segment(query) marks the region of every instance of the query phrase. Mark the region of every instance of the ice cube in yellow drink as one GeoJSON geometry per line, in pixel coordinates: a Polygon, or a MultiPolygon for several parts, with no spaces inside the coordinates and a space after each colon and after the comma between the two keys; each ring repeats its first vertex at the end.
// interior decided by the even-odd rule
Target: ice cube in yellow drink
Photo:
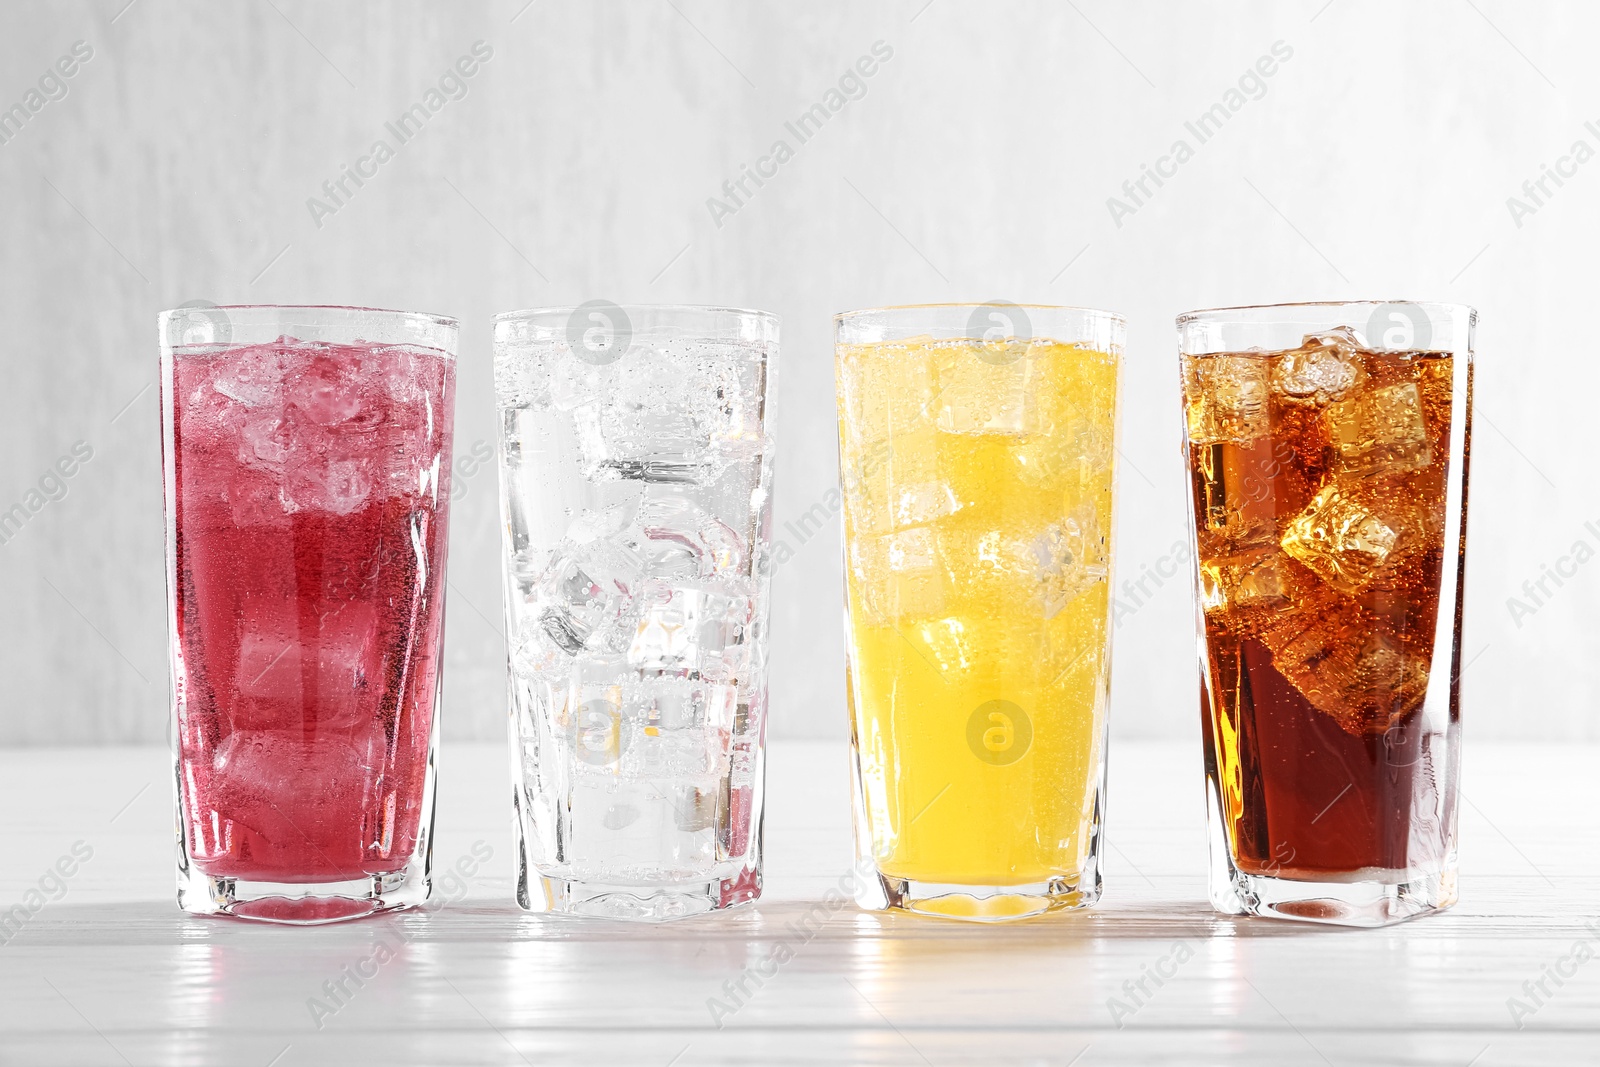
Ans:
{"type": "Polygon", "coordinates": [[[1047,340],[1007,343],[921,339],[840,346],[838,354],[842,478],[845,496],[850,692],[862,822],[882,874],[893,879],[990,888],[1074,881],[1083,873],[1098,812],[1108,670],[1108,598],[1117,360],[1106,353],[1047,340]]]}

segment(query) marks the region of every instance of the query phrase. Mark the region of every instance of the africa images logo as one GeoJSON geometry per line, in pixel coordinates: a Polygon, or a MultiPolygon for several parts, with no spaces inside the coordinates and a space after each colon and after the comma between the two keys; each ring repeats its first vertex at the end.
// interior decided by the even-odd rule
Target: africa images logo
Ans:
{"type": "Polygon", "coordinates": [[[993,766],[1007,766],[1020,760],[1030,749],[1033,736],[1031,719],[1024,709],[1009,700],[997,699],[980,704],[970,715],[966,727],[966,736],[969,749],[980,760],[993,766]]]}
{"type": "Polygon", "coordinates": [[[594,366],[601,366],[614,362],[630,350],[633,333],[631,321],[625,310],[609,300],[598,299],[588,301],[574,308],[567,319],[566,334],[569,349],[577,359],[594,366]]]}
{"type": "Polygon", "coordinates": [[[965,332],[967,338],[976,343],[973,351],[980,360],[999,367],[1013,363],[1027,355],[1032,339],[1031,321],[1024,308],[1013,303],[996,300],[976,306],[969,317],[965,332]]]}

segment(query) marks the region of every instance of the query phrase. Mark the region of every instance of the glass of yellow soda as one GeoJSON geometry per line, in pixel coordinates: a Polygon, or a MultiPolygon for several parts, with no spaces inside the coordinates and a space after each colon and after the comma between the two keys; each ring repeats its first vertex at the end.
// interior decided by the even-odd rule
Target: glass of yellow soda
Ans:
{"type": "Polygon", "coordinates": [[[1093,904],[1100,894],[1106,724],[1110,665],[1112,541],[1118,383],[1125,333],[1123,318],[1097,309],[994,303],[881,308],[840,314],[835,321],[841,476],[844,500],[848,675],[858,857],[878,878],[857,880],[861,905],[973,920],[1006,920],[1093,904]]]}

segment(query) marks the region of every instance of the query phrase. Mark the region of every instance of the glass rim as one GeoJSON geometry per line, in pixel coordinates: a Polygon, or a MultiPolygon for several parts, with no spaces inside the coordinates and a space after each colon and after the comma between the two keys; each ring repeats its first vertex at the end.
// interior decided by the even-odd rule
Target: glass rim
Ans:
{"type": "Polygon", "coordinates": [[[404,318],[425,320],[439,326],[459,329],[460,321],[454,317],[433,313],[354,305],[317,304],[201,304],[165,309],[159,313],[159,318],[199,310],[214,310],[228,312],[272,311],[291,312],[341,312],[393,316],[404,318]]]}
{"type": "Polygon", "coordinates": [[[980,302],[942,302],[890,305],[858,309],[837,313],[832,318],[836,324],[856,317],[889,312],[951,309],[972,310],[984,307],[1001,307],[1012,306],[1024,309],[1064,312],[1079,312],[1086,315],[1101,316],[1126,326],[1126,318],[1121,314],[1103,309],[1073,305],[1058,305],[1039,303],[1015,303],[1007,301],[984,301],[980,302]]]}
{"type": "MultiPolygon", "coordinates": [[[[602,301],[626,312],[642,311],[657,312],[686,312],[706,314],[726,314],[755,317],[777,323],[781,322],[780,315],[759,309],[719,305],[706,305],[671,303],[621,303],[602,301]]],[[[590,303],[531,307],[497,313],[492,316],[492,322],[513,321],[544,315],[570,315],[590,303]]]]}
{"type": "Polygon", "coordinates": [[[1262,312],[1284,309],[1354,307],[1368,307],[1373,308],[1389,305],[1406,305],[1419,308],[1432,314],[1436,311],[1464,311],[1475,321],[1478,311],[1473,305],[1443,301],[1399,299],[1357,299],[1347,300],[1288,302],[1254,305],[1223,306],[1191,310],[1179,314],[1174,321],[1179,327],[1201,319],[1233,313],[1262,312]]]}

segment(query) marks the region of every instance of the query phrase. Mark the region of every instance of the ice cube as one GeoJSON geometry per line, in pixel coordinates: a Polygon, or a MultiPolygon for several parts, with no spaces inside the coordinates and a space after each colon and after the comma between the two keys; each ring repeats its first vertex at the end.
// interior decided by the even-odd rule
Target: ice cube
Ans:
{"type": "Polygon", "coordinates": [[[557,646],[572,655],[588,649],[625,652],[632,635],[625,625],[634,590],[644,571],[644,561],[628,548],[608,539],[595,539],[580,544],[569,541],[536,583],[535,604],[540,626],[557,646]]]}
{"type": "Polygon", "coordinates": [[[1343,470],[1360,475],[1419,469],[1431,464],[1432,456],[1417,385],[1411,381],[1359,393],[1350,399],[1328,407],[1326,415],[1331,439],[1337,448],[1343,470]]]}
{"type": "Polygon", "coordinates": [[[610,370],[608,366],[599,366],[569,358],[560,362],[557,369],[553,371],[550,386],[551,405],[556,411],[572,412],[583,406],[604,401],[608,387],[610,370]]]}
{"type": "Polygon", "coordinates": [[[923,621],[902,630],[902,634],[925,663],[948,681],[956,681],[968,674],[978,661],[972,635],[965,624],[960,618],[948,617],[923,621]]]}
{"type": "Polygon", "coordinates": [[[584,460],[586,477],[597,480],[618,478],[660,483],[705,484],[712,480],[707,450],[695,448],[684,440],[693,429],[687,416],[679,412],[652,419],[646,427],[644,416],[636,414],[631,424],[616,416],[616,407],[604,401],[592,401],[572,411],[578,443],[584,460]]]}
{"type": "Polygon", "coordinates": [[[674,804],[677,830],[688,833],[696,833],[713,829],[716,825],[719,811],[719,800],[722,788],[702,789],[692,783],[680,787],[680,792],[674,804]]]}
{"type": "Polygon", "coordinates": [[[689,776],[714,774],[725,768],[729,759],[738,688],[728,684],[664,677],[630,680],[624,688],[622,719],[629,737],[619,769],[622,774],[633,776],[689,776]]]}
{"type": "Polygon", "coordinates": [[[599,480],[619,479],[704,485],[714,482],[729,465],[758,456],[765,445],[760,431],[762,363],[758,353],[742,347],[701,345],[678,349],[632,349],[599,378],[604,388],[570,409],[587,478],[599,480]]]}
{"type": "Polygon", "coordinates": [[[1026,545],[1026,551],[1032,556],[1038,581],[1042,591],[1043,612],[1046,618],[1054,617],[1070,602],[1106,578],[1108,573],[1105,538],[1099,527],[1096,513],[1087,505],[1074,509],[1059,522],[1046,527],[1026,545]]]}
{"type": "Polygon", "coordinates": [[[1308,336],[1301,348],[1282,354],[1273,373],[1274,384],[1279,392],[1295,398],[1310,399],[1318,404],[1341,399],[1364,378],[1365,372],[1361,364],[1357,346],[1347,334],[1333,332],[1323,335],[1308,336]]]}
{"type": "Polygon", "coordinates": [[[943,612],[951,578],[941,563],[935,532],[930,527],[918,527],[890,534],[857,536],[850,541],[851,567],[867,603],[863,606],[879,621],[935,616],[943,612]]]}
{"type": "Polygon", "coordinates": [[[230,821],[213,856],[229,851],[260,863],[278,849],[289,855],[311,846],[318,851],[330,841],[338,841],[342,847],[363,839],[362,823],[372,815],[381,786],[381,739],[357,734],[346,737],[325,732],[308,741],[298,731],[235,729],[216,750],[207,791],[210,806],[230,821]]]}
{"type": "Polygon", "coordinates": [[[1054,521],[1011,521],[1001,524],[966,521],[944,523],[935,528],[936,557],[953,587],[1007,612],[1030,611],[1048,619],[1107,576],[1106,547],[1093,507],[1078,504],[1054,521]]]}
{"type": "Polygon", "coordinates": [[[727,612],[726,599],[708,590],[681,587],[654,579],[645,580],[634,605],[639,617],[628,653],[628,662],[639,671],[662,672],[684,672],[697,671],[701,663],[700,635],[707,615],[727,612]]]}
{"type": "Polygon", "coordinates": [[[693,501],[676,494],[648,497],[639,504],[630,527],[616,538],[643,560],[648,574],[661,578],[708,578],[747,574],[748,555],[743,537],[693,501]]]}
{"type": "MultiPolygon", "coordinates": [[[[1237,553],[1205,560],[1200,567],[1200,598],[1204,612],[1228,616],[1232,613],[1256,608],[1279,609],[1289,606],[1290,601],[1287,571],[1276,545],[1247,548],[1237,553]]],[[[1243,624],[1245,619],[1227,618],[1228,623],[1243,624]]]]}
{"type": "Polygon", "coordinates": [[[575,772],[587,769],[615,773],[630,738],[623,721],[623,682],[628,672],[625,657],[619,654],[584,651],[567,662],[565,690],[555,689],[552,695],[562,698],[555,711],[554,726],[570,752],[575,772]]]}
{"type": "Polygon", "coordinates": [[[937,369],[938,396],[935,405],[936,423],[939,430],[946,433],[970,435],[994,434],[1016,436],[1035,432],[1039,427],[1037,393],[1039,386],[1034,360],[1027,357],[993,363],[985,356],[988,350],[976,342],[942,347],[938,350],[937,369]]]}
{"type": "Polygon", "coordinates": [[[570,365],[559,361],[559,347],[552,344],[515,344],[502,342],[495,345],[494,372],[497,407],[501,409],[525,409],[544,410],[554,406],[553,390],[572,386],[580,378],[570,365]]]}
{"type": "Polygon", "coordinates": [[[1340,325],[1319,334],[1303,335],[1302,348],[1319,347],[1329,347],[1336,348],[1348,355],[1371,349],[1362,333],[1353,327],[1340,325]]]}
{"type": "Polygon", "coordinates": [[[915,427],[893,437],[882,439],[852,455],[847,453],[842,479],[849,506],[849,522],[857,531],[890,532],[925,525],[959,510],[963,506],[951,487],[942,481],[936,432],[930,427],[915,427]]]}
{"type": "Polygon", "coordinates": [[[1388,559],[1396,544],[1399,525],[1379,515],[1373,507],[1357,499],[1348,488],[1332,483],[1323,486],[1299,515],[1288,524],[1280,540],[1283,551],[1315,573],[1332,588],[1345,593],[1354,593],[1369,583],[1388,559]]]}
{"type": "Polygon", "coordinates": [[[621,705],[623,682],[629,672],[625,657],[620,654],[597,652],[584,652],[576,656],[566,667],[569,684],[568,704],[574,710],[591,703],[621,705]]]}
{"type": "Polygon", "coordinates": [[[749,669],[751,646],[754,636],[753,598],[748,585],[739,583],[714,591],[707,591],[702,599],[699,626],[696,642],[698,650],[698,670],[703,678],[720,682],[736,682],[745,678],[749,669]]]}
{"type": "MultiPolygon", "coordinates": [[[[292,617],[278,620],[255,620],[254,625],[266,622],[266,629],[248,631],[242,635],[235,671],[234,689],[241,699],[251,701],[263,700],[286,705],[300,705],[303,697],[302,647],[298,627],[292,617]]],[[[234,725],[258,728],[280,724],[254,720],[234,725]]]]}
{"type": "Polygon", "coordinates": [[[343,515],[356,511],[366,502],[372,490],[372,464],[362,459],[323,459],[319,457],[291,469],[288,481],[297,503],[302,507],[311,507],[343,515]]]}
{"type": "Polygon", "coordinates": [[[933,409],[936,395],[931,354],[927,342],[915,341],[900,345],[841,349],[838,364],[844,432],[841,481],[849,504],[850,523],[856,530],[885,533],[925,524],[959,509],[960,503],[941,477],[933,409]]]}
{"type": "Polygon", "coordinates": [[[340,361],[327,358],[315,358],[306,365],[299,367],[289,383],[288,396],[294,407],[313,423],[329,428],[354,421],[363,428],[375,426],[381,419],[381,404],[364,395],[360,383],[355,379],[358,369],[353,360],[340,361]]]}
{"type": "Polygon", "coordinates": [[[931,343],[928,339],[916,339],[902,343],[841,347],[838,358],[839,383],[847,434],[862,442],[890,440],[912,432],[932,429],[937,392],[931,343]]]}
{"type": "Polygon", "coordinates": [[[276,346],[261,345],[228,349],[225,357],[218,360],[218,369],[211,385],[215,391],[248,408],[276,408],[281,406],[284,356],[276,346]]]}
{"type": "Polygon", "coordinates": [[[289,512],[281,494],[280,479],[269,474],[241,468],[228,482],[226,493],[235,523],[241,526],[263,526],[286,527],[290,524],[289,512]]]}
{"type": "Polygon", "coordinates": [[[632,648],[639,632],[641,606],[634,603],[647,579],[685,581],[734,578],[744,573],[748,559],[741,537],[692,501],[675,495],[627,502],[580,516],[570,527],[552,562],[534,583],[534,599],[543,629],[569,655],[584,649],[623,653],[632,648]]]}
{"type": "Polygon", "coordinates": [[[1071,418],[1053,432],[1042,432],[1022,437],[1011,450],[1018,478],[1028,485],[1046,485],[1065,480],[1076,480],[1082,484],[1092,484],[1110,468],[1113,448],[1109,426],[1087,416],[1078,415],[1071,418]]]}
{"type": "Polygon", "coordinates": [[[512,668],[517,676],[557,687],[564,693],[569,681],[568,669],[571,654],[553,641],[539,622],[538,616],[534,616],[525,624],[519,623],[511,654],[512,668]]]}
{"type": "Polygon", "coordinates": [[[241,447],[239,458],[245,465],[259,469],[278,470],[287,462],[295,449],[296,437],[292,423],[276,412],[268,412],[246,421],[241,429],[241,447]]]}
{"type": "Polygon", "coordinates": [[[237,694],[230,725],[242,729],[300,729],[309,710],[321,726],[334,730],[359,726],[373,679],[367,677],[368,668],[378,666],[371,647],[377,630],[376,608],[371,604],[350,601],[307,623],[291,615],[259,615],[241,636],[232,686],[237,694]]]}
{"type": "Polygon", "coordinates": [[[737,688],[727,684],[667,678],[651,678],[629,682],[624,694],[631,718],[659,731],[701,730],[714,748],[706,769],[712,769],[727,755],[723,750],[724,735],[731,735],[737,701],[737,688]]]}
{"type": "Polygon", "coordinates": [[[1380,734],[1421,705],[1428,686],[1429,668],[1427,657],[1404,646],[1401,641],[1378,630],[1374,617],[1348,602],[1299,612],[1280,629],[1268,633],[1265,639],[1273,651],[1274,666],[1314,707],[1335,719],[1342,729],[1355,736],[1380,734]]]}
{"type": "Polygon", "coordinates": [[[1187,406],[1188,437],[1191,444],[1249,443],[1270,433],[1269,384],[1269,363],[1266,357],[1251,355],[1210,355],[1185,359],[1185,395],[1187,406]]]}
{"type": "Polygon", "coordinates": [[[1248,450],[1213,443],[1199,448],[1196,463],[1201,549],[1204,554],[1230,550],[1238,546],[1276,540],[1277,490],[1273,476],[1293,455],[1279,458],[1272,454],[1259,455],[1259,447],[1248,450]]]}
{"type": "Polygon", "coordinates": [[[580,776],[574,783],[570,800],[570,834],[565,855],[576,877],[598,881],[660,879],[672,881],[709,876],[716,862],[716,832],[711,828],[688,830],[685,825],[694,825],[705,794],[716,795],[720,783],[706,776],[694,781],[618,778],[607,776],[580,776]]]}

